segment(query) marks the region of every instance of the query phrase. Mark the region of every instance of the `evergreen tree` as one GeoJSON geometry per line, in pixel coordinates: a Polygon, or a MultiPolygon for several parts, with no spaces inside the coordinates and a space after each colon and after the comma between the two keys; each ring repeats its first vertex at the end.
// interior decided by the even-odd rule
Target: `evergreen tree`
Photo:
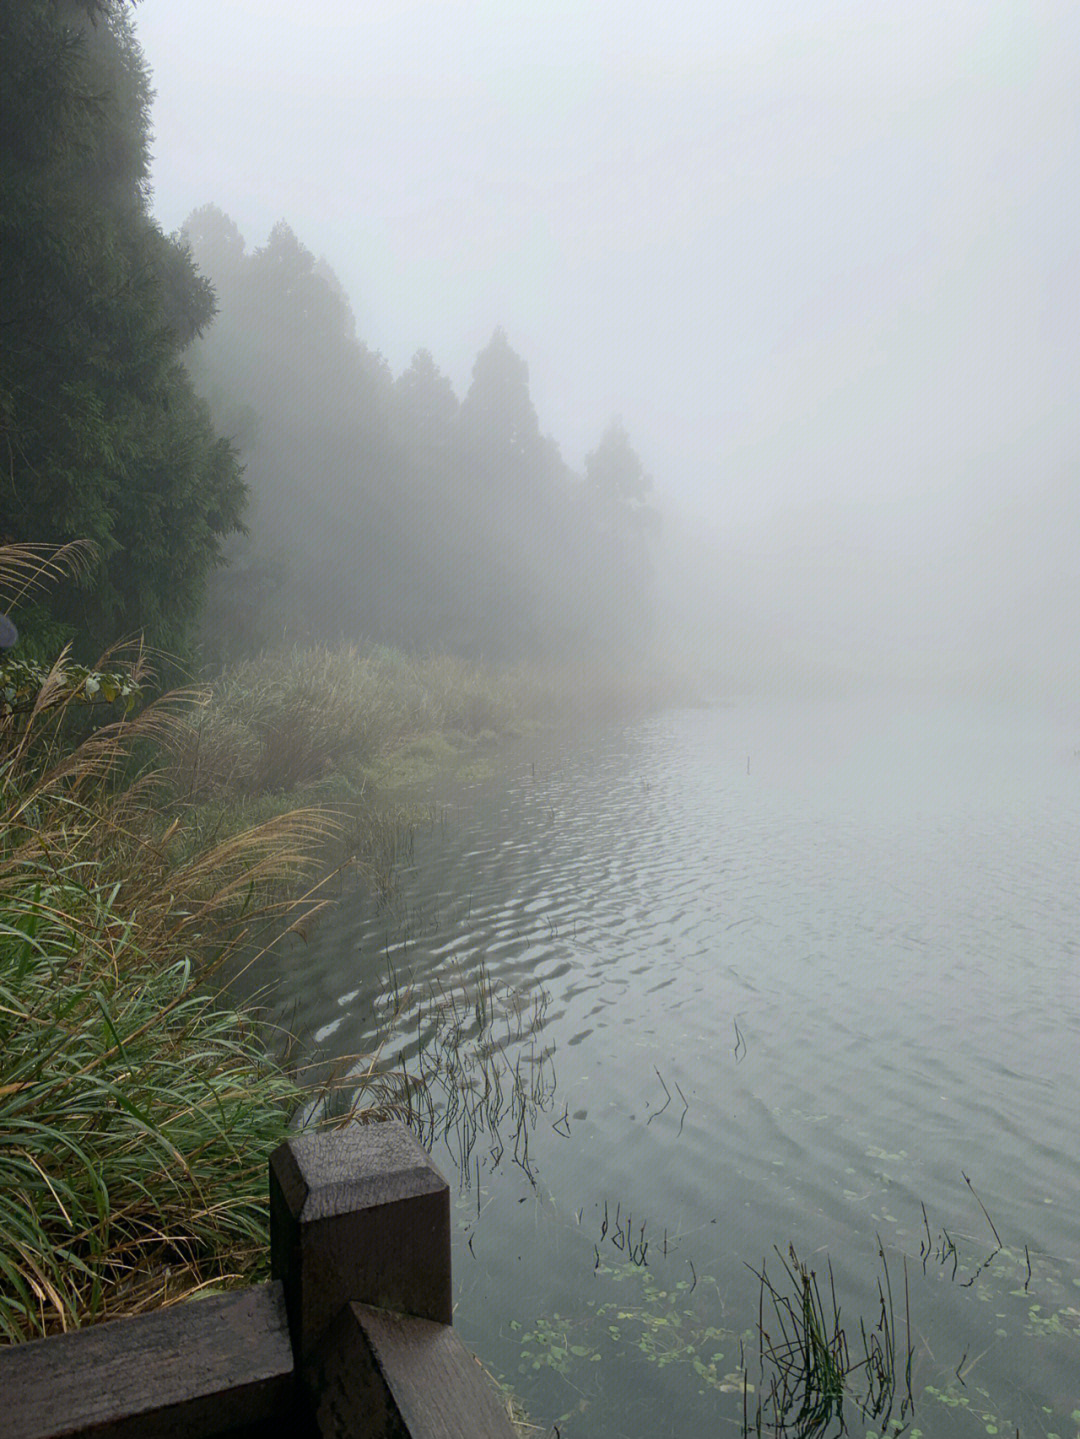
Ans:
{"type": "Polygon", "coordinates": [[[408,451],[413,463],[421,465],[445,463],[446,456],[456,448],[459,404],[450,381],[438,368],[429,350],[421,349],[414,356],[409,367],[394,382],[394,409],[396,438],[408,451]]]}
{"type": "Polygon", "coordinates": [[[501,326],[474,362],[471,385],[461,405],[460,418],[467,461],[470,507],[475,515],[473,557],[478,612],[474,621],[480,646],[488,656],[499,658],[535,653],[544,648],[546,598],[554,567],[552,517],[556,500],[555,485],[564,468],[553,440],[543,438],[530,393],[528,364],[513,350],[501,326]]]}
{"type": "Polygon", "coordinates": [[[124,0],[22,0],[0,6],[0,244],[5,259],[0,308],[0,446],[3,457],[0,506],[4,537],[25,541],[93,540],[99,558],[87,576],[55,596],[56,612],[83,650],[94,651],[120,634],[144,631],[150,642],[178,652],[185,648],[222,540],[240,524],[245,488],[229,442],[219,439],[183,368],[181,355],[214,315],[214,294],[182,245],[163,235],[148,211],[150,82],[124,0]]]}
{"type": "Polygon", "coordinates": [[[327,261],[315,257],[283,220],[274,226],[265,245],[248,252],[234,223],[213,205],[194,211],[182,230],[197,263],[213,278],[222,308],[213,330],[193,348],[192,368],[202,393],[211,398],[218,421],[239,441],[243,429],[251,442],[243,454],[251,497],[251,546],[237,553],[237,573],[219,576],[213,590],[239,624],[226,620],[224,654],[248,643],[273,643],[283,639],[394,638],[402,529],[407,527],[392,437],[393,380],[383,357],[370,351],[356,335],[354,317],[343,288],[327,261]],[[256,637],[249,622],[262,615],[265,631],[256,637]],[[279,583],[267,604],[267,584],[276,576],[279,583]]]}
{"type": "Polygon", "coordinates": [[[495,660],[570,656],[645,636],[651,588],[649,480],[620,423],[611,425],[576,482],[553,439],[543,433],[530,393],[528,366],[500,328],[477,357],[467,395],[461,403],[429,352],[421,349],[397,380],[356,335],[351,308],[330,266],[313,256],[284,222],[275,225],[266,245],[249,253],[235,224],[214,205],[195,210],[183,230],[197,263],[213,280],[223,308],[211,332],[193,347],[191,367],[219,425],[241,443],[251,492],[250,537],[232,542],[233,566],[214,578],[217,653],[234,653],[283,639],[369,639],[423,649],[446,648],[495,660]]]}
{"type": "Polygon", "coordinates": [[[490,342],[478,356],[473,368],[471,384],[462,405],[463,426],[484,465],[494,474],[508,475],[525,468],[540,442],[539,424],[529,391],[529,366],[510,346],[502,327],[496,329],[490,342]]]}
{"type": "Polygon", "coordinates": [[[643,638],[651,619],[654,570],[651,549],[659,530],[659,514],[647,503],[653,482],[630,441],[621,419],[617,417],[608,425],[596,449],[586,456],[581,498],[582,518],[592,557],[592,598],[589,605],[605,641],[633,649],[643,638]]]}

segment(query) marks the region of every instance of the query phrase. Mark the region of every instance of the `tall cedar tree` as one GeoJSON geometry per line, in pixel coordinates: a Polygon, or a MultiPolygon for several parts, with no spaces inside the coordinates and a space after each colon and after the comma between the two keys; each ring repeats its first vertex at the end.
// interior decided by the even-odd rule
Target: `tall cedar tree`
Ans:
{"type": "Polygon", "coordinates": [[[599,582],[593,606],[596,621],[610,645],[632,649],[648,635],[652,611],[653,567],[652,547],[660,528],[660,515],[648,502],[653,483],[633,447],[620,418],[616,417],[607,427],[597,447],[586,456],[584,481],[581,494],[583,520],[593,539],[593,565],[599,582]]]}
{"type": "Polygon", "coordinates": [[[148,212],[150,78],[123,0],[21,0],[0,5],[0,245],[4,258],[0,314],[0,535],[6,539],[43,542],[87,537],[97,546],[98,560],[90,574],[55,597],[52,613],[90,659],[108,640],[141,631],[152,644],[183,654],[223,537],[240,528],[245,489],[230,442],[216,437],[205,405],[195,396],[180,357],[213,318],[215,297],[183,246],[163,234],[148,212]]]}
{"type": "Polygon", "coordinates": [[[330,266],[307,249],[284,221],[275,224],[265,245],[248,252],[236,225],[215,206],[203,206],[189,217],[182,231],[200,268],[213,278],[222,312],[211,333],[193,348],[192,373],[223,425],[242,442],[252,498],[250,546],[237,547],[234,571],[215,580],[214,593],[229,610],[216,625],[222,658],[239,655],[245,643],[369,638],[402,640],[396,621],[403,566],[402,535],[412,524],[411,508],[399,494],[388,425],[392,378],[386,362],[357,339],[351,305],[330,266]],[[282,580],[265,604],[258,597],[275,572],[282,580]],[[260,614],[248,621],[255,600],[260,614]]]}

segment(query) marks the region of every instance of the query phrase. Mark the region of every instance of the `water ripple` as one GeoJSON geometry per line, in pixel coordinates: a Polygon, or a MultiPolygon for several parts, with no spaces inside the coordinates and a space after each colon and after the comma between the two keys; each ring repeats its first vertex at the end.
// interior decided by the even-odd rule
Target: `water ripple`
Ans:
{"type": "MultiPolygon", "coordinates": [[[[434,983],[466,987],[480,973],[526,1004],[543,989],[551,999],[540,1028],[557,1076],[557,1103],[529,1141],[535,1194],[544,1193],[546,1241],[559,1251],[561,1271],[519,1224],[533,1206],[492,1202],[523,1174],[496,1164],[485,1180],[483,1283],[475,1269],[458,1320],[492,1363],[500,1353],[516,1371],[510,1326],[560,1303],[586,1305],[596,1286],[592,1242],[578,1237],[579,1218],[619,1201],[677,1242],[722,1294],[743,1293],[743,1261],[797,1237],[801,1250],[827,1247],[852,1302],[870,1307],[877,1232],[917,1258],[924,1213],[974,1247],[987,1232],[960,1171],[969,1174],[1014,1251],[1029,1243],[1063,1263],[1076,1253],[1070,1206],[1079,999],[1074,924],[1080,767],[1065,767],[1061,738],[998,716],[898,714],[883,708],[763,707],[678,713],[508,757],[506,773],[448,796],[447,824],[416,836],[414,866],[401,874],[399,904],[383,908],[359,890],[306,946],[279,962],[282,1006],[331,1053],[354,1053],[375,1040],[377,999],[389,980],[415,996],[434,983]]],[[[692,1436],[700,1398],[675,1372],[637,1365],[632,1411],[656,1416],[652,1432],[692,1436]]],[[[971,1319],[956,1288],[937,1282],[927,1323],[948,1343],[971,1319]]],[[[1056,1361],[1012,1335],[1026,1356],[1022,1383],[1051,1386],[1056,1361]]],[[[608,1390],[613,1424],[565,1433],[617,1434],[619,1404],[608,1390]]],[[[538,1380],[533,1405],[561,1402],[538,1380]]]]}

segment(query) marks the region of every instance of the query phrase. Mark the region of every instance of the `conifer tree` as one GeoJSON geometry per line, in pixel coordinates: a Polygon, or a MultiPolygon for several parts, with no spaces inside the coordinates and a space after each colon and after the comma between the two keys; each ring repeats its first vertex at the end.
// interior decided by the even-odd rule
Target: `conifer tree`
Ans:
{"type": "Polygon", "coordinates": [[[214,317],[214,294],[180,243],[164,235],[149,213],[149,76],[124,0],[21,0],[0,6],[0,248],[5,257],[0,306],[0,527],[6,539],[31,542],[93,541],[98,559],[88,574],[53,598],[53,613],[88,658],[109,639],[141,631],[152,644],[183,652],[223,537],[240,526],[245,489],[230,443],[215,436],[207,408],[195,395],[182,363],[183,351],[214,317]]]}

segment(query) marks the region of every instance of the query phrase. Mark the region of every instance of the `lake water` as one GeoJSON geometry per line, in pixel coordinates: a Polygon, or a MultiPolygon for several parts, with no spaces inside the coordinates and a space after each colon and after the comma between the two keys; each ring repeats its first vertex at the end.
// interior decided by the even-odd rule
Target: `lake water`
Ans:
{"type": "MultiPolygon", "coordinates": [[[[946,707],[872,697],[816,703],[745,703],[679,711],[509,746],[481,776],[448,782],[388,905],[357,885],[315,934],[276,960],[280,1002],[297,1034],[330,1055],[364,1051],[377,1033],[388,987],[397,994],[399,1029],[381,1061],[425,1068],[434,1105],[418,1121],[455,1193],[456,1325],[538,1421],[566,1439],[741,1434],[760,1402],[767,1434],[776,1362],[760,1360],[759,1319],[778,1350],[783,1334],[759,1277],[762,1266],[778,1293],[797,1293],[782,1264],[793,1243],[832,1312],[829,1262],[851,1363],[863,1357],[860,1318],[872,1333],[890,1285],[896,1350],[892,1413],[916,1436],[1076,1436],[1080,1430],[1080,1206],[1078,1202],[1080,719],[1015,705],[946,707]],[[902,1414],[910,1333],[912,1414],[902,1414]]],[[[844,1412],[853,1435],[884,1432],[850,1400],[844,1412]]],[[[849,1379],[854,1396],[866,1389],[864,1370],[849,1379]]]]}

